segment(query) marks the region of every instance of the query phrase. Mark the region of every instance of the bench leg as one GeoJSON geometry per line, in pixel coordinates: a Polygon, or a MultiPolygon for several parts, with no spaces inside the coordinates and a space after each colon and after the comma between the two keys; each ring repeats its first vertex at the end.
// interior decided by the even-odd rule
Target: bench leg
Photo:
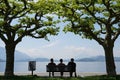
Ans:
{"type": "Polygon", "coordinates": [[[77,77],[76,71],[75,73],[75,77],[77,77]]]}
{"type": "Polygon", "coordinates": [[[61,77],[63,77],[63,72],[60,72],[61,77]]]}
{"type": "Polygon", "coordinates": [[[54,77],[54,72],[52,72],[52,76],[54,77]]]}
{"type": "Polygon", "coordinates": [[[51,77],[51,73],[52,73],[52,77],[54,77],[54,72],[49,72],[49,77],[51,77]]]}
{"type": "Polygon", "coordinates": [[[70,77],[72,77],[73,73],[74,72],[70,72],[70,77]]]}
{"type": "Polygon", "coordinates": [[[49,72],[49,77],[51,77],[51,72],[49,72]]]}

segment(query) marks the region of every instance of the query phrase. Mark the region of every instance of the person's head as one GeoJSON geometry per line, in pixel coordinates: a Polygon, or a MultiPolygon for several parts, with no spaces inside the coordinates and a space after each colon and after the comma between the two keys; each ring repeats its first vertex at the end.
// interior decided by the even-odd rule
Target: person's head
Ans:
{"type": "Polygon", "coordinates": [[[50,60],[53,64],[54,61],[52,57],[50,60]]]}
{"type": "Polygon", "coordinates": [[[71,62],[74,62],[74,60],[75,59],[71,58],[71,62]]]}
{"type": "Polygon", "coordinates": [[[63,61],[63,59],[60,59],[61,64],[63,61]]]}

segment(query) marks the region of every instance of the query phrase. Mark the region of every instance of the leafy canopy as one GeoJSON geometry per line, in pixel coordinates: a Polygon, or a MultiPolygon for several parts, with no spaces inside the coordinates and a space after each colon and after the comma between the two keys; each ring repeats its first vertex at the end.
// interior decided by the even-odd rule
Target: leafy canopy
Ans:
{"type": "Polygon", "coordinates": [[[59,9],[56,13],[60,16],[64,17],[64,19],[63,21],[68,23],[64,29],[65,32],[69,32],[67,31],[74,32],[76,34],[80,35],[84,38],[93,39],[100,43],[101,44],[106,40],[110,39],[110,40],[114,42],[116,40],[120,33],[120,4],[120,0],[57,0],[58,5],[59,9]]]}
{"type": "Polygon", "coordinates": [[[51,4],[51,1],[53,0],[34,0],[36,1],[28,0],[0,0],[0,37],[5,43],[9,40],[12,40],[16,42],[17,43],[21,41],[23,37],[28,36],[35,38],[44,38],[48,40],[47,38],[47,34],[53,35],[57,35],[59,30],[59,28],[55,26],[59,21],[54,18],[56,16],[52,13],[54,9],[54,4],[51,4]]]}

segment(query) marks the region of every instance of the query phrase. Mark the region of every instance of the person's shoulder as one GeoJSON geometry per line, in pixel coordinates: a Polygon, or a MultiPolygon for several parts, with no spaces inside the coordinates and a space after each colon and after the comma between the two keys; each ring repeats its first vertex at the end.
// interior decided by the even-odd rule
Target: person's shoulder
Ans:
{"type": "Polygon", "coordinates": [[[62,65],[65,65],[63,62],[62,65]]]}
{"type": "Polygon", "coordinates": [[[61,65],[59,64],[61,63],[57,64],[57,65],[61,65]]]}
{"type": "Polygon", "coordinates": [[[57,65],[55,63],[52,64],[57,65]]]}
{"type": "Polygon", "coordinates": [[[51,66],[55,66],[57,64],[53,63],[49,63],[48,65],[51,66]]]}
{"type": "Polygon", "coordinates": [[[72,62],[67,62],[70,63],[72,62]]]}
{"type": "Polygon", "coordinates": [[[47,63],[50,64],[52,63],[47,63]]]}
{"type": "Polygon", "coordinates": [[[71,62],[68,62],[68,65],[71,65],[71,62]]]}
{"type": "Polygon", "coordinates": [[[76,67],[76,63],[72,63],[75,65],[76,67]]]}
{"type": "Polygon", "coordinates": [[[65,64],[63,63],[59,63],[58,66],[65,66],[65,64]]]}

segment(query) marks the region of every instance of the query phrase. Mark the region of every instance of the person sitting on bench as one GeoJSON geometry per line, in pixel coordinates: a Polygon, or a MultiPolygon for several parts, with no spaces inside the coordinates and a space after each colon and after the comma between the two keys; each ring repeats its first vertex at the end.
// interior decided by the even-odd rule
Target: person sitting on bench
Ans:
{"type": "Polygon", "coordinates": [[[63,64],[63,59],[60,59],[60,64],[59,62],[58,67],[61,72],[60,73],[61,77],[63,77],[63,73],[65,66],[64,62],[63,64]]]}
{"type": "Polygon", "coordinates": [[[68,64],[70,71],[70,77],[72,77],[73,73],[74,71],[75,73],[75,78],[76,76],[76,63],[75,63],[73,58],[71,58],[71,60],[68,64]]]}
{"type": "MultiPolygon", "coordinates": [[[[51,72],[52,70],[52,75],[54,78],[54,68],[52,68],[56,66],[56,64],[54,62],[53,58],[50,59],[50,63],[48,63],[48,65],[51,72]]],[[[51,73],[48,75],[51,76],[51,73]]]]}

